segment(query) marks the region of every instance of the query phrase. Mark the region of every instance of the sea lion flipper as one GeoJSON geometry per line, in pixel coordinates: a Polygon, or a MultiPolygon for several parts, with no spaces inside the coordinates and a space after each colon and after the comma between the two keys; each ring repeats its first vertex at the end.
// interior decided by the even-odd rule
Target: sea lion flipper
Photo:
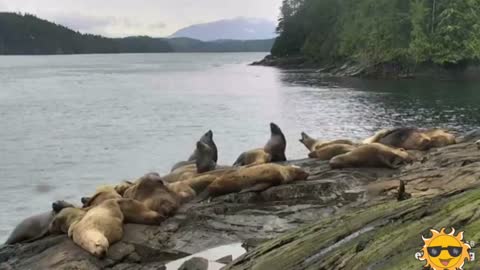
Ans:
{"type": "Polygon", "coordinates": [[[236,160],[233,165],[233,167],[236,167],[243,166],[245,161],[245,153],[242,153],[236,160]]]}
{"type": "Polygon", "coordinates": [[[271,183],[259,183],[249,188],[243,189],[241,192],[240,190],[241,195],[242,193],[257,192],[261,192],[271,187],[271,183]]]}

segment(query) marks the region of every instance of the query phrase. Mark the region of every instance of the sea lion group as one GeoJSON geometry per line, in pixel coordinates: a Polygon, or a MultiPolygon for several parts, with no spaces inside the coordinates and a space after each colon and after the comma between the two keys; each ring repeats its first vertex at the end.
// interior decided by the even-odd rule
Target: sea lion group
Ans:
{"type": "MultiPolygon", "coordinates": [[[[123,238],[123,224],[130,223],[152,225],[160,225],[164,220],[173,215],[182,204],[193,201],[199,202],[210,198],[231,193],[260,192],[271,187],[307,179],[310,175],[300,167],[282,164],[287,159],[285,153],[287,144],[284,134],[278,125],[270,123],[270,138],[264,147],[251,150],[241,153],[232,166],[218,166],[218,150],[213,138],[213,131],[208,131],[199,139],[193,152],[187,160],[179,162],[173,166],[170,173],[161,177],[158,173],[150,173],[133,181],[124,181],[115,186],[106,186],[98,187],[95,193],[88,197],[81,197],[82,206],[77,207],[67,202],[59,201],[52,204],[52,210],[22,221],[13,231],[5,244],[11,244],[34,241],[50,234],[66,234],[79,246],[95,256],[102,258],[107,254],[109,246],[123,238]]],[[[455,136],[441,129],[424,130],[415,128],[398,128],[387,130],[382,130],[362,142],[356,142],[346,139],[328,141],[315,139],[302,132],[300,141],[309,151],[308,157],[328,161],[332,169],[338,169],[354,167],[382,167],[395,169],[416,159],[407,150],[424,150],[456,143],[455,136]]],[[[477,144],[480,149],[480,140],[477,144]]]]}

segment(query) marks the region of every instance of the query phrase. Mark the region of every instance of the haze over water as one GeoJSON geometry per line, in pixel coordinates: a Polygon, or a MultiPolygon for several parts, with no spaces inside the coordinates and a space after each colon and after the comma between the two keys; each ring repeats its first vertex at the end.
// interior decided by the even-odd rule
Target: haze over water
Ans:
{"type": "Polygon", "coordinates": [[[361,139],[381,128],[397,126],[441,127],[464,131],[478,127],[480,120],[480,95],[477,82],[404,81],[332,80],[320,79],[316,73],[309,71],[281,71],[276,68],[247,66],[250,62],[261,59],[265,54],[253,53],[232,54],[150,54],[116,55],[38,56],[0,56],[0,196],[0,241],[4,241],[15,225],[22,219],[31,215],[49,210],[52,202],[61,199],[79,202],[80,197],[93,193],[96,186],[116,183],[124,179],[132,179],[151,171],[166,174],[174,163],[188,158],[200,136],[211,128],[218,147],[220,164],[231,164],[242,151],[263,146],[269,137],[269,123],[273,121],[281,126],[288,140],[287,155],[289,159],[306,158],[307,151],[298,141],[301,131],[326,139],[342,138],[361,139]]]}

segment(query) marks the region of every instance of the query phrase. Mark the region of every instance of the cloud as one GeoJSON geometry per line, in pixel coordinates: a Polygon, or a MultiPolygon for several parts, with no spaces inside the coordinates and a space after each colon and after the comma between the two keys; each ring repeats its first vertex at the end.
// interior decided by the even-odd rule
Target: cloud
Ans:
{"type": "Polygon", "coordinates": [[[0,0],[0,10],[31,13],[48,20],[52,20],[60,24],[64,24],[75,30],[109,36],[145,35],[156,36],[168,36],[179,29],[194,24],[210,22],[223,19],[235,18],[241,16],[276,20],[282,0],[156,0],[62,0],[0,0]]]}

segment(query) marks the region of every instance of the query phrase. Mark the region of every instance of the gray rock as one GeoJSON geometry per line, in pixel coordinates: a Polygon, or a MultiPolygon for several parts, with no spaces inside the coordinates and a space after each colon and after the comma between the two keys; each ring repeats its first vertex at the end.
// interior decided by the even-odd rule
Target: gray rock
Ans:
{"type": "Polygon", "coordinates": [[[215,261],[222,264],[228,264],[232,262],[233,261],[233,257],[232,255],[228,255],[228,256],[223,257],[215,261]]]}
{"type": "Polygon", "coordinates": [[[208,270],[208,266],[209,264],[207,259],[197,257],[193,257],[195,258],[190,259],[185,262],[180,266],[179,270],[208,270]]]}

